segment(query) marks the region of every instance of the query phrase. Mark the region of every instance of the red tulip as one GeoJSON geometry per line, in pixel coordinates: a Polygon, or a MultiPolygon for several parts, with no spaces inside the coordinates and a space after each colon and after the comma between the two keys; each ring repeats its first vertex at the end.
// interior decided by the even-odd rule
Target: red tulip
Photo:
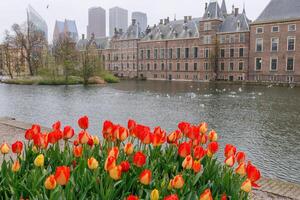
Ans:
{"type": "Polygon", "coordinates": [[[34,124],[33,124],[31,128],[31,129],[35,135],[36,134],[37,134],[41,132],[41,128],[40,125],[34,124]]]}
{"type": "Polygon", "coordinates": [[[149,185],[151,181],[151,171],[146,169],[140,174],[140,175],[139,179],[141,183],[145,185],[149,185]]]}
{"type": "Polygon", "coordinates": [[[89,137],[87,144],[92,148],[94,146],[94,142],[93,137],[89,137]]]}
{"type": "Polygon", "coordinates": [[[178,196],[175,194],[174,194],[164,197],[164,200],[179,200],[178,196]]]}
{"type": "Polygon", "coordinates": [[[138,126],[137,136],[143,144],[150,144],[151,142],[151,134],[150,129],[149,127],[141,126],[138,125],[137,128],[138,126]]]}
{"type": "Polygon", "coordinates": [[[196,146],[194,149],[193,155],[195,159],[200,160],[206,155],[206,151],[204,150],[202,146],[196,146]]]}
{"type": "Polygon", "coordinates": [[[79,143],[82,144],[87,144],[90,138],[90,136],[88,132],[86,131],[81,131],[78,136],[79,143]]]}
{"type": "Polygon", "coordinates": [[[133,158],[133,162],[135,166],[139,167],[143,167],[145,165],[146,161],[146,157],[143,153],[139,151],[140,152],[135,153],[134,157],[133,158]]]}
{"type": "Polygon", "coordinates": [[[104,139],[111,139],[112,135],[113,123],[110,121],[106,121],[103,123],[103,127],[102,132],[104,139]]]}
{"type": "Polygon", "coordinates": [[[130,131],[134,129],[136,126],[137,125],[135,121],[130,119],[129,121],[128,119],[128,128],[130,131]]]}
{"type": "Polygon", "coordinates": [[[78,121],[78,124],[80,128],[84,130],[88,129],[89,124],[89,120],[87,116],[85,116],[81,117],[78,121]]]}
{"type": "Polygon", "coordinates": [[[253,164],[252,166],[252,164],[249,160],[246,170],[248,178],[251,182],[251,184],[252,186],[258,188],[256,187],[260,187],[257,183],[256,185],[256,180],[257,182],[260,178],[261,177],[260,172],[253,164]]]}
{"type": "Polygon", "coordinates": [[[21,153],[23,149],[23,143],[21,141],[17,141],[13,144],[12,145],[12,152],[17,154],[21,154],[21,153]]]}
{"type": "Polygon", "coordinates": [[[115,167],[116,167],[116,158],[113,156],[108,156],[110,157],[106,157],[108,158],[106,159],[104,167],[105,171],[109,171],[115,167]]]}
{"type": "Polygon", "coordinates": [[[56,130],[51,132],[48,134],[48,142],[52,144],[54,144],[58,142],[61,136],[61,132],[56,130]]]}
{"type": "Polygon", "coordinates": [[[186,156],[191,154],[191,147],[189,143],[185,142],[184,142],[180,144],[178,148],[178,153],[180,157],[185,158],[186,156]]]}
{"type": "Polygon", "coordinates": [[[239,164],[243,162],[245,162],[245,160],[246,156],[244,152],[237,152],[236,157],[236,159],[239,164]]]}
{"type": "Polygon", "coordinates": [[[193,168],[192,166],[194,173],[196,173],[200,172],[202,167],[201,168],[201,164],[200,160],[195,160],[193,163],[193,168]]]}
{"type": "Polygon", "coordinates": [[[190,131],[191,125],[187,122],[180,122],[178,125],[178,127],[184,135],[188,135],[190,131]]]}
{"type": "Polygon", "coordinates": [[[52,129],[55,131],[60,130],[61,126],[61,122],[59,121],[55,122],[52,126],[52,129]]]}
{"type": "Polygon", "coordinates": [[[210,144],[209,142],[207,149],[208,147],[207,151],[207,155],[210,157],[215,154],[218,150],[219,146],[217,142],[211,142],[210,144]]]}
{"type": "Polygon", "coordinates": [[[198,200],[213,200],[213,199],[210,189],[206,189],[200,196],[200,199],[198,200]]]}
{"type": "Polygon", "coordinates": [[[130,163],[127,161],[122,161],[120,165],[121,165],[122,169],[122,172],[128,172],[130,168],[130,163]]]}
{"type": "Polygon", "coordinates": [[[235,156],[236,151],[236,147],[230,144],[226,144],[224,151],[224,155],[227,159],[229,156],[235,156]]]}
{"type": "Polygon", "coordinates": [[[63,139],[67,140],[72,138],[73,137],[75,133],[74,134],[74,129],[70,126],[65,126],[63,132],[63,139]]]}
{"type": "Polygon", "coordinates": [[[139,198],[138,197],[133,195],[129,195],[126,200],[139,200],[139,198]]]}
{"type": "Polygon", "coordinates": [[[127,139],[129,135],[128,130],[125,128],[120,126],[118,132],[117,139],[121,141],[123,141],[127,139]]]}
{"type": "Polygon", "coordinates": [[[44,149],[46,149],[48,145],[48,135],[46,134],[39,133],[35,134],[33,138],[34,144],[37,147],[44,149]]]}
{"type": "Polygon", "coordinates": [[[74,146],[73,149],[73,153],[76,158],[77,156],[77,158],[82,156],[83,149],[82,146],[74,146]]]}
{"type": "Polygon", "coordinates": [[[221,196],[221,200],[227,200],[227,195],[225,193],[221,196]]]}
{"type": "Polygon", "coordinates": [[[166,142],[166,132],[159,127],[156,127],[153,134],[151,136],[151,142],[154,147],[159,146],[166,142]]]}
{"type": "Polygon", "coordinates": [[[59,185],[63,185],[62,186],[67,184],[70,177],[70,168],[65,166],[61,166],[56,168],[55,177],[56,181],[59,185]]]}
{"type": "Polygon", "coordinates": [[[181,132],[180,130],[177,130],[173,132],[167,136],[167,142],[171,144],[173,144],[177,143],[177,142],[180,138],[182,133],[181,132]]]}
{"type": "Polygon", "coordinates": [[[25,133],[25,139],[30,141],[31,140],[33,139],[34,135],[34,131],[31,129],[27,129],[25,133]]]}

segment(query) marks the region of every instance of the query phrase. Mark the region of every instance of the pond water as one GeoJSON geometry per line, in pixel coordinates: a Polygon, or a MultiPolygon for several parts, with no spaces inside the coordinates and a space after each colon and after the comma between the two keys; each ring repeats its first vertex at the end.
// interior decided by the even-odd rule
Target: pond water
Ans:
{"type": "Polygon", "coordinates": [[[78,118],[83,115],[88,115],[90,119],[90,132],[94,134],[100,134],[103,121],[108,119],[121,124],[126,125],[129,118],[135,119],[139,122],[153,127],[159,125],[168,131],[176,130],[178,122],[185,120],[196,124],[205,121],[219,133],[221,149],[228,143],[235,145],[241,150],[248,153],[248,158],[261,169],[263,176],[285,180],[296,183],[300,183],[300,88],[271,87],[263,86],[228,85],[212,83],[171,82],[149,81],[124,81],[120,83],[101,87],[97,86],[84,87],[80,86],[29,86],[7,85],[0,84],[0,116],[7,116],[14,117],[18,120],[37,123],[50,127],[54,121],[61,120],[64,125],[70,125],[77,127],[76,123],[78,118]]]}

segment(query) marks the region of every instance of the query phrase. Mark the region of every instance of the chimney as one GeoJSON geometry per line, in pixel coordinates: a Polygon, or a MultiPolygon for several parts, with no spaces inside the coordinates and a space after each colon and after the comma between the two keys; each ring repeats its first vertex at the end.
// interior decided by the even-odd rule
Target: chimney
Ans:
{"type": "Polygon", "coordinates": [[[163,19],[160,19],[160,23],[158,24],[163,24],[163,19]]]}
{"type": "Polygon", "coordinates": [[[189,16],[188,19],[190,22],[192,20],[192,16],[189,16]]]}
{"type": "Polygon", "coordinates": [[[136,19],[132,19],[132,25],[135,25],[136,23],[136,19]]]}
{"type": "Polygon", "coordinates": [[[168,16],[167,18],[167,23],[171,22],[170,21],[170,18],[168,16]]]}
{"type": "Polygon", "coordinates": [[[187,23],[188,17],[189,16],[184,16],[184,23],[187,23]]]}
{"type": "Polygon", "coordinates": [[[86,39],[85,38],[85,34],[82,34],[82,40],[86,39]]]}
{"type": "Polygon", "coordinates": [[[239,13],[239,8],[235,8],[235,15],[236,17],[239,13]]]}
{"type": "Polygon", "coordinates": [[[208,7],[208,3],[206,1],[205,6],[205,11],[206,11],[208,7]]]}
{"type": "Polygon", "coordinates": [[[235,10],[234,12],[235,8],[233,4],[232,7],[232,14],[234,14],[235,10]]]}
{"type": "Polygon", "coordinates": [[[119,34],[123,34],[123,29],[121,27],[119,30],[119,34]]]}

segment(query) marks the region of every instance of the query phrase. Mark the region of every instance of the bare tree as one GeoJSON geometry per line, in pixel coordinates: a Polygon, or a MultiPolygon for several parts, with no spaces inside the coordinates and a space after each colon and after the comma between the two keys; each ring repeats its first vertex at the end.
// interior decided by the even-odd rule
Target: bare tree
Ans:
{"type": "Polygon", "coordinates": [[[4,71],[9,75],[12,80],[13,78],[13,62],[15,62],[13,54],[17,52],[13,52],[13,48],[12,43],[13,38],[11,36],[8,30],[6,30],[5,33],[5,35],[3,43],[3,47],[4,63],[4,71]]]}

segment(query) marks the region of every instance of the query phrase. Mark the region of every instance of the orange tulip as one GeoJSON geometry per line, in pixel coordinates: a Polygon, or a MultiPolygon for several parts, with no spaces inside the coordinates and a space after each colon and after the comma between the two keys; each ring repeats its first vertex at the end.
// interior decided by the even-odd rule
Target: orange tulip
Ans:
{"type": "Polygon", "coordinates": [[[9,153],[10,149],[9,145],[7,143],[3,143],[0,148],[1,154],[3,154],[4,155],[9,153]]]}
{"type": "Polygon", "coordinates": [[[124,147],[124,151],[126,155],[131,155],[133,153],[134,149],[134,148],[133,144],[129,142],[130,143],[127,143],[124,147]]]}
{"type": "Polygon", "coordinates": [[[193,168],[192,166],[194,172],[197,173],[201,171],[201,164],[200,160],[195,160],[193,164],[193,168]]]}
{"type": "Polygon", "coordinates": [[[138,197],[133,195],[129,195],[126,199],[127,200],[139,200],[139,198],[138,197]]]}
{"type": "Polygon", "coordinates": [[[145,185],[149,185],[151,181],[151,171],[146,169],[140,174],[140,175],[139,179],[141,183],[145,185]]]}
{"type": "Polygon", "coordinates": [[[18,159],[13,163],[12,167],[12,171],[14,172],[18,172],[19,171],[21,166],[19,160],[18,159]]]}
{"type": "Polygon", "coordinates": [[[206,189],[200,196],[200,199],[198,200],[213,200],[213,199],[210,189],[206,189]]]}
{"type": "Polygon", "coordinates": [[[236,173],[242,176],[245,176],[246,174],[246,164],[243,162],[239,164],[235,171],[236,173]]]}
{"type": "Polygon", "coordinates": [[[208,144],[207,154],[210,158],[211,157],[218,151],[219,146],[217,142],[212,142],[208,144]]]}
{"type": "Polygon", "coordinates": [[[243,191],[247,193],[248,193],[252,190],[252,186],[251,181],[250,179],[246,179],[242,184],[241,189],[243,191]]]}
{"type": "Polygon", "coordinates": [[[167,136],[167,142],[171,144],[173,144],[177,143],[177,142],[181,137],[182,134],[180,130],[177,130],[173,132],[167,136]]]}
{"type": "Polygon", "coordinates": [[[178,196],[175,194],[171,194],[173,195],[169,195],[165,197],[164,196],[164,200],[179,200],[178,196]]]}
{"type": "Polygon", "coordinates": [[[230,144],[226,144],[224,151],[224,155],[227,159],[229,156],[235,156],[236,151],[236,147],[230,144]]]}
{"type": "Polygon", "coordinates": [[[47,190],[53,190],[55,189],[57,184],[55,178],[55,176],[53,175],[51,175],[45,180],[44,185],[47,190]]]}
{"type": "Polygon", "coordinates": [[[12,145],[12,152],[18,154],[20,154],[22,151],[23,147],[23,143],[21,141],[17,141],[13,144],[12,145]]]}
{"type": "Polygon", "coordinates": [[[191,154],[191,145],[189,143],[185,142],[184,142],[180,144],[178,148],[178,153],[180,157],[184,158],[189,155],[191,154]]]}
{"type": "Polygon", "coordinates": [[[84,130],[88,129],[89,124],[89,120],[87,116],[85,116],[81,117],[78,121],[78,124],[80,128],[84,130]]]}
{"type": "Polygon", "coordinates": [[[183,160],[182,165],[182,167],[185,169],[192,169],[193,165],[193,159],[191,155],[189,155],[183,160]]]}
{"type": "Polygon", "coordinates": [[[211,131],[210,131],[208,135],[208,139],[212,142],[213,142],[217,141],[218,137],[217,133],[213,130],[211,131]]]}
{"type": "Polygon", "coordinates": [[[73,149],[73,155],[77,158],[81,157],[82,155],[83,150],[82,146],[74,146],[73,149]]]}
{"type": "Polygon", "coordinates": [[[118,140],[123,141],[127,139],[129,135],[128,130],[127,129],[123,127],[119,127],[119,129],[117,137],[118,140]]]}
{"type": "Polygon", "coordinates": [[[146,157],[143,153],[139,151],[140,152],[135,153],[134,157],[133,158],[133,162],[135,166],[139,167],[143,167],[145,165],[146,161],[146,157]]]}
{"type": "Polygon", "coordinates": [[[195,147],[194,148],[193,155],[195,159],[200,160],[205,156],[206,152],[203,148],[202,146],[197,146],[195,147]]]}
{"type": "Polygon", "coordinates": [[[237,152],[236,157],[236,159],[238,163],[239,164],[243,162],[245,162],[245,160],[246,156],[244,152],[237,152]]]}
{"type": "Polygon", "coordinates": [[[115,167],[116,165],[116,158],[113,156],[108,156],[110,157],[106,157],[108,158],[106,159],[104,167],[105,171],[109,171],[115,167]]]}
{"type": "Polygon", "coordinates": [[[206,144],[208,139],[207,135],[206,134],[202,134],[201,137],[201,142],[200,140],[201,144],[206,144]]]}
{"type": "Polygon", "coordinates": [[[257,182],[260,178],[261,177],[260,172],[254,165],[253,166],[249,160],[246,170],[248,178],[251,182],[251,185],[254,187],[260,187],[260,186],[256,184],[256,180],[257,182]]]}
{"type": "Polygon", "coordinates": [[[115,147],[111,148],[108,152],[108,157],[111,156],[115,157],[117,159],[119,154],[119,150],[118,147],[115,147]]]}
{"type": "Polygon", "coordinates": [[[94,170],[98,168],[99,164],[97,160],[93,157],[91,157],[90,159],[89,157],[87,164],[88,162],[88,167],[90,170],[94,170]]]}
{"type": "Polygon", "coordinates": [[[116,165],[113,169],[109,170],[109,174],[112,179],[115,180],[119,180],[121,179],[122,171],[122,166],[118,165],[117,167],[116,165]]]}
{"type": "Polygon", "coordinates": [[[75,133],[73,128],[70,126],[65,126],[64,128],[63,135],[63,139],[67,140],[72,138],[73,137],[75,133]]]}
{"type": "Polygon", "coordinates": [[[225,164],[230,167],[234,167],[233,166],[235,163],[235,158],[233,155],[228,157],[225,159],[225,164]]]}
{"type": "Polygon", "coordinates": [[[172,188],[179,189],[181,189],[184,185],[184,180],[182,176],[180,175],[176,175],[178,176],[175,176],[172,180],[171,184],[172,188]]]}
{"type": "Polygon", "coordinates": [[[67,184],[69,180],[70,176],[70,168],[66,166],[61,166],[56,168],[55,177],[56,182],[60,185],[62,185],[62,186],[67,184]]]}
{"type": "Polygon", "coordinates": [[[86,131],[81,131],[78,136],[79,143],[82,144],[87,144],[90,138],[90,136],[88,132],[86,131]]]}
{"type": "Polygon", "coordinates": [[[202,134],[206,134],[206,133],[208,129],[208,124],[205,122],[203,122],[199,124],[200,133],[202,134]]]}

